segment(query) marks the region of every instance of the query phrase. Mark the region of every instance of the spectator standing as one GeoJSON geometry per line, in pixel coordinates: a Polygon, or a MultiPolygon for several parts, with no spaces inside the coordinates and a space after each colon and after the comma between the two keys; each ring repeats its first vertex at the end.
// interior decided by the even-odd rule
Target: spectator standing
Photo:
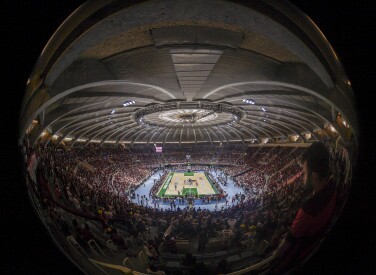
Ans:
{"type": "Polygon", "coordinates": [[[198,239],[198,249],[199,253],[200,251],[204,252],[205,251],[205,247],[207,243],[209,240],[209,238],[208,233],[206,228],[204,228],[204,230],[203,228],[199,234],[198,239]]]}

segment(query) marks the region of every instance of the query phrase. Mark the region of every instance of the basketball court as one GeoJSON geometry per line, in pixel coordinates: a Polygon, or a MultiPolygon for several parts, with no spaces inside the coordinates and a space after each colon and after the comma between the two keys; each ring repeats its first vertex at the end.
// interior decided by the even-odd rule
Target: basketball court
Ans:
{"type": "Polygon", "coordinates": [[[182,196],[188,194],[192,194],[193,196],[197,196],[212,195],[220,193],[219,192],[204,171],[194,171],[192,172],[170,172],[167,177],[165,181],[162,185],[157,194],[157,196],[162,197],[169,197],[182,196]]]}

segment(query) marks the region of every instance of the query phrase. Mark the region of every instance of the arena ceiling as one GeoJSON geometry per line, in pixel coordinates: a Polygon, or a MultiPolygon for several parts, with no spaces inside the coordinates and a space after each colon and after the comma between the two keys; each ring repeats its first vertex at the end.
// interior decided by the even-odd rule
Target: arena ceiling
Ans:
{"type": "Polygon", "coordinates": [[[47,132],[57,141],[141,144],[197,143],[207,142],[240,143],[299,143],[331,137],[328,128],[337,133],[342,143],[350,142],[346,132],[336,122],[339,113],[352,131],[356,143],[358,136],[353,94],[350,83],[336,54],[322,33],[309,18],[287,2],[279,1],[235,1],[162,0],[158,1],[95,1],[82,5],[61,25],[43,50],[28,81],[21,112],[20,139],[29,131],[33,143],[47,132]]]}

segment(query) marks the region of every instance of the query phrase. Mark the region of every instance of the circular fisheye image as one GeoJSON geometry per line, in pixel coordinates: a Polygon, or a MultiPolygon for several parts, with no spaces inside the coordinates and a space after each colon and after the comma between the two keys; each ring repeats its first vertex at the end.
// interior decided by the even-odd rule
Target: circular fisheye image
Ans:
{"type": "Polygon", "coordinates": [[[339,217],[347,201],[359,144],[359,128],[351,83],[335,51],[315,23],[295,6],[286,1],[152,0],[146,1],[89,1],[77,8],[57,29],[43,49],[27,82],[21,109],[18,142],[23,159],[26,185],[32,205],[58,248],[85,274],[283,274],[299,271],[318,250],[339,217]]]}

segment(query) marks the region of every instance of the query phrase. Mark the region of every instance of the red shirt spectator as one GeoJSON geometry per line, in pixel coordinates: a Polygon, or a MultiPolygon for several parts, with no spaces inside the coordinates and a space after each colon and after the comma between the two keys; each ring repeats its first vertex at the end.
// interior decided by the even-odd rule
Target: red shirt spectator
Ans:
{"type": "Polygon", "coordinates": [[[308,192],[312,192],[299,211],[292,223],[290,230],[285,238],[273,254],[275,256],[280,257],[279,261],[272,269],[272,273],[279,274],[284,272],[294,264],[303,259],[310,253],[320,240],[323,232],[333,215],[336,205],[336,190],[335,185],[331,180],[329,176],[330,171],[329,162],[329,152],[323,144],[318,142],[312,144],[303,156],[304,163],[303,168],[305,186],[308,192]]]}

